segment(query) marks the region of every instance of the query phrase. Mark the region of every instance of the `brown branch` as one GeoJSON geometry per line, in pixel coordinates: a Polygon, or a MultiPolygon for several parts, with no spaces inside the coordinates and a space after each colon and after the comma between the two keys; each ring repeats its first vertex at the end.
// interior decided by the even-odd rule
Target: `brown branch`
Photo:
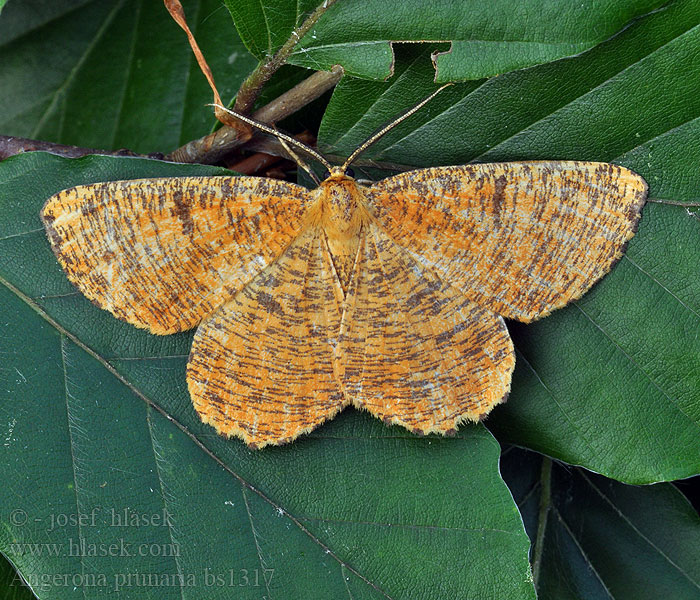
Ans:
{"type": "Polygon", "coordinates": [[[319,19],[337,0],[324,0],[304,21],[299,27],[295,29],[282,47],[267,61],[260,64],[242,84],[237,95],[234,110],[246,116],[252,108],[263,87],[280,67],[284,65],[298,43],[311,29],[319,19]]]}
{"type": "Polygon", "coordinates": [[[282,157],[260,152],[249,156],[240,161],[230,165],[230,169],[244,175],[253,175],[259,173],[265,169],[269,168],[283,160],[282,157]]]}
{"type": "MultiPolygon", "coordinates": [[[[75,158],[90,155],[125,156],[147,158],[168,161],[176,161],[172,156],[165,156],[161,153],[139,154],[127,149],[121,149],[114,151],[66,145],[43,141],[17,137],[0,135],[0,161],[20,153],[34,151],[43,151],[69,158],[75,158]]],[[[255,138],[246,143],[246,149],[285,159],[289,158],[287,151],[275,138],[255,138]]],[[[373,160],[367,158],[360,158],[353,163],[358,167],[363,167],[402,172],[419,168],[415,166],[373,160]]],[[[333,164],[342,164],[346,156],[330,155],[324,155],[333,164]]],[[[313,140],[300,134],[297,138],[305,143],[312,144],[313,140]]],[[[244,172],[239,167],[240,163],[236,163],[227,167],[235,171],[244,172]]],[[[700,205],[678,203],[684,206],[692,207],[700,205]]],[[[243,162],[245,173],[248,169],[248,162],[243,162]]],[[[663,203],[670,203],[669,201],[648,200],[663,203]]],[[[252,160],[262,160],[259,156],[252,160]]]]}
{"type": "MultiPolygon", "coordinates": [[[[344,70],[337,64],[330,72],[318,71],[254,113],[253,117],[257,120],[268,123],[273,123],[284,119],[319,97],[328,90],[335,86],[342,76],[344,70]]],[[[237,130],[224,126],[215,132],[196,140],[191,141],[167,155],[167,159],[176,162],[211,164],[218,162],[225,154],[249,141],[237,130]]]]}
{"type": "MultiPolygon", "coordinates": [[[[246,149],[285,158],[289,156],[285,149],[279,141],[273,138],[254,137],[251,141],[246,144],[246,149]]],[[[404,172],[422,168],[418,166],[376,160],[368,158],[359,158],[353,162],[353,167],[369,168],[399,172],[404,172]]],[[[338,165],[342,164],[348,157],[334,154],[329,154],[324,152],[323,155],[331,164],[338,165]]]]}
{"type": "MultiPolygon", "coordinates": [[[[105,150],[60,144],[11,136],[0,136],[0,160],[25,152],[40,150],[71,158],[93,154],[103,154],[107,156],[134,156],[164,160],[175,162],[213,164],[230,151],[244,144],[254,150],[272,149],[271,154],[287,158],[288,154],[276,140],[258,139],[250,140],[245,137],[241,137],[239,132],[229,127],[223,127],[213,133],[197,140],[192,141],[165,156],[161,153],[141,154],[124,149],[118,150],[105,150]]],[[[333,87],[343,75],[343,67],[335,66],[332,71],[318,71],[259,110],[254,115],[257,120],[269,123],[282,120],[314,100],[333,87]]]]}
{"type": "Polygon", "coordinates": [[[0,161],[15,155],[26,152],[37,151],[44,151],[69,158],[73,158],[96,154],[112,156],[127,156],[157,159],[163,160],[165,156],[161,153],[154,153],[146,155],[136,153],[127,149],[121,149],[113,151],[59,144],[40,140],[36,140],[13,136],[6,136],[0,135],[0,161]]]}
{"type": "MultiPolygon", "coordinates": [[[[272,154],[264,152],[258,152],[238,161],[225,166],[230,169],[245,175],[251,175],[262,172],[283,160],[289,160],[296,168],[296,164],[292,157],[285,154],[272,154]]],[[[309,145],[315,144],[315,137],[309,131],[305,131],[293,137],[303,143],[309,145]]]]}
{"type": "MultiPolygon", "coordinates": [[[[175,162],[213,164],[218,162],[225,154],[251,140],[247,135],[242,135],[240,130],[225,126],[215,132],[196,140],[191,141],[166,156],[161,153],[141,154],[125,149],[114,151],[65,145],[11,136],[0,136],[0,160],[23,152],[36,151],[45,151],[67,157],[78,157],[94,154],[117,156],[132,156],[164,160],[175,162]]],[[[336,65],[330,72],[318,71],[254,113],[254,118],[262,122],[273,123],[282,120],[316,99],[337,84],[343,74],[342,66],[336,65]]],[[[287,154],[283,149],[280,155],[286,158],[287,154]]]]}
{"type": "MultiPolygon", "coordinates": [[[[125,149],[115,151],[66,145],[11,136],[0,136],[0,160],[23,152],[36,151],[44,151],[71,158],[94,154],[114,156],[132,156],[164,160],[175,162],[213,164],[217,162],[226,154],[250,140],[249,136],[242,136],[240,131],[225,126],[211,134],[188,143],[169,154],[155,153],[144,155],[125,149]]],[[[330,72],[321,71],[315,73],[268,104],[257,111],[253,116],[258,120],[270,123],[282,120],[314,100],[333,87],[343,75],[343,68],[336,65],[330,72]]],[[[287,153],[282,149],[279,156],[288,157],[287,153]]]]}

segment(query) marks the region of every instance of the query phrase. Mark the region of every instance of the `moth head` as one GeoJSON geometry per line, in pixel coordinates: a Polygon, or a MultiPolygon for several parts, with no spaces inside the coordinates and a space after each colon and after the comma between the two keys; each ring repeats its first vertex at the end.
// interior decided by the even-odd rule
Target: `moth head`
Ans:
{"type": "Polygon", "coordinates": [[[320,223],[328,235],[336,239],[349,239],[356,235],[362,224],[366,221],[369,214],[364,198],[364,194],[352,177],[339,167],[334,167],[327,178],[317,188],[317,200],[320,211],[320,223]]]}
{"type": "Polygon", "coordinates": [[[333,167],[329,170],[324,171],[323,176],[323,181],[332,180],[337,181],[345,179],[354,179],[355,175],[354,170],[350,168],[341,167],[335,166],[337,167],[333,167]]]}

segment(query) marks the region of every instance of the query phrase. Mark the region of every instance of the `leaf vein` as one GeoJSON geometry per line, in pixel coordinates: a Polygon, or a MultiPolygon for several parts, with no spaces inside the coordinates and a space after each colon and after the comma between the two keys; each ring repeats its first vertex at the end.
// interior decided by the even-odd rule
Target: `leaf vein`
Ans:
{"type": "MultiPolygon", "coordinates": [[[[160,465],[156,449],[150,407],[147,406],[147,420],[152,451],[156,468],[156,472],[162,497],[164,510],[166,511],[166,516],[165,520],[167,524],[168,533],[171,541],[173,552],[172,552],[178,575],[180,581],[184,581],[183,573],[179,558],[179,553],[174,550],[180,546],[175,540],[173,532],[173,524],[171,520],[172,513],[169,511],[166,498],[166,494],[160,465]]],[[[179,585],[181,598],[184,600],[184,585],[179,585]]]]}
{"type": "Polygon", "coordinates": [[[557,406],[559,410],[571,427],[577,432],[579,437],[588,448],[592,455],[595,455],[596,453],[592,445],[587,438],[583,435],[582,431],[571,419],[568,413],[563,408],[559,402],[554,392],[546,385],[532,365],[516,347],[516,353],[520,356],[522,361],[526,364],[535,376],[540,384],[549,395],[557,406]]]}
{"type": "Polygon", "coordinates": [[[39,132],[50,115],[58,103],[58,99],[66,90],[76,76],[83,64],[102,38],[123,4],[125,0],[120,0],[114,7],[107,16],[104,22],[100,27],[93,38],[68,74],[65,80],[52,94],[52,100],[42,116],[38,121],[30,137],[34,138],[38,137],[39,132]]]}
{"type": "MultiPolygon", "coordinates": [[[[70,395],[68,387],[68,381],[66,349],[66,335],[60,334],[60,345],[61,363],[63,375],[64,398],[65,398],[68,435],[71,457],[71,461],[73,476],[73,487],[75,495],[76,509],[76,514],[82,514],[79,498],[79,495],[75,449],[75,442],[73,436],[73,427],[71,423],[70,405],[69,401],[70,395]]],[[[79,557],[81,568],[81,575],[84,580],[85,574],[85,566],[83,553],[79,551],[79,557]]],[[[83,539],[82,528],[80,520],[78,518],[77,523],[79,546],[83,539]]],[[[81,585],[82,595],[86,599],[86,586],[81,585]]]]}
{"type": "Polygon", "coordinates": [[[695,428],[700,429],[700,424],[694,421],[692,417],[679,405],[678,401],[667,394],[660,386],[641,366],[634,358],[623,349],[622,345],[615,340],[610,334],[589,315],[582,309],[578,302],[571,303],[577,307],[586,318],[598,329],[605,335],[608,339],[639,372],[643,374],[646,379],[672,404],[675,405],[679,412],[686,417],[695,428]]]}
{"type": "Polygon", "coordinates": [[[687,34],[699,26],[696,25],[658,47],[642,58],[628,65],[605,80],[592,87],[585,92],[577,96],[541,118],[534,121],[518,131],[494,144],[487,150],[472,158],[470,162],[475,162],[499,147],[540,123],[544,123],[553,115],[572,105],[583,98],[590,95],[594,92],[601,89],[612,81],[620,77],[625,73],[674,42],[681,37],[687,34]]]}
{"type": "MultiPolygon", "coordinates": [[[[265,574],[266,568],[265,562],[263,559],[261,548],[258,540],[258,536],[254,526],[253,519],[246,493],[246,486],[241,485],[241,490],[244,503],[250,526],[251,533],[252,535],[259,561],[261,572],[265,574]]],[[[269,585],[268,577],[264,577],[268,600],[272,600],[269,585]]]]}
{"type": "Polygon", "coordinates": [[[356,525],[364,525],[376,527],[390,527],[404,529],[447,531],[465,533],[475,533],[479,534],[488,533],[500,533],[510,535],[520,535],[521,531],[516,531],[491,528],[474,528],[452,527],[436,525],[401,523],[394,523],[356,520],[306,516],[298,516],[300,520],[317,522],[349,524],[356,525]]]}
{"type": "Polygon", "coordinates": [[[608,497],[603,491],[598,488],[595,484],[586,474],[583,470],[580,470],[580,474],[593,489],[612,509],[621,519],[631,527],[633,531],[656,551],[673,567],[677,570],[695,587],[700,589],[700,584],[692,578],[662,550],[650,539],[639,530],[634,524],[608,497]]]}
{"type": "Polygon", "coordinates": [[[183,424],[171,415],[122,375],[103,357],[56,321],[29,297],[1,276],[0,283],[24,302],[51,326],[100,363],[107,371],[121,382],[139,398],[171,422],[203,452],[218,465],[247,488],[288,518],[304,533],[330,556],[353,573],[369,586],[389,600],[394,600],[384,590],[353,567],[341,559],[338,555],[307,528],[300,520],[280,506],[236,472],[220,458],[183,424]]]}
{"type": "Polygon", "coordinates": [[[601,576],[593,565],[590,559],[573,532],[563,518],[563,517],[556,507],[553,506],[551,509],[566,532],[574,543],[582,558],[604,590],[608,598],[615,600],[614,597],[603,580],[601,576]]]}
{"type": "Polygon", "coordinates": [[[642,273],[656,283],[673,298],[686,309],[691,312],[698,317],[700,317],[700,313],[699,313],[690,307],[686,304],[677,296],[670,290],[666,287],[657,279],[652,275],[646,271],[638,264],[625,253],[624,258],[628,261],[642,273]]]}
{"type": "Polygon", "coordinates": [[[41,232],[45,230],[42,228],[37,228],[39,229],[35,229],[17,233],[8,235],[3,237],[0,237],[0,242],[10,239],[27,235],[38,232],[41,232]]]}

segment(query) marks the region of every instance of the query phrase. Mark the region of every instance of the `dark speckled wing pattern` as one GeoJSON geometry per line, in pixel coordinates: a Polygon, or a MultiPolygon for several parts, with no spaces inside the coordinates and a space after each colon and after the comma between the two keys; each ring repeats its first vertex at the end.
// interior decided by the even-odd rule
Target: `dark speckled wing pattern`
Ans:
{"type": "Polygon", "coordinates": [[[256,177],[187,177],[146,179],[89,184],[65,190],[51,197],[43,208],[42,217],[52,248],[68,277],[89,299],[121,319],[157,334],[167,334],[190,329],[238,291],[266,266],[278,257],[299,232],[308,199],[307,189],[294,184],[256,177]]]}
{"type": "Polygon", "coordinates": [[[623,167],[605,163],[565,161],[532,161],[429,168],[401,174],[375,183],[367,193],[378,223],[394,241],[410,252],[417,261],[429,267],[445,281],[462,290],[466,297],[502,316],[527,322],[541,317],[583,295],[622,255],[626,243],[634,234],[647,194],[647,183],[638,175],[623,167]]]}
{"type": "Polygon", "coordinates": [[[204,421],[226,436],[236,435],[253,447],[283,443],[311,430],[341,410],[346,403],[334,372],[333,357],[340,324],[342,293],[331,264],[323,234],[318,227],[310,227],[295,240],[282,256],[233,298],[200,325],[194,339],[187,371],[188,386],[195,407],[204,421]]]}
{"type": "Polygon", "coordinates": [[[440,280],[419,264],[373,223],[363,230],[357,263],[347,296],[341,329],[337,370],[352,402],[391,424],[400,424],[416,433],[453,433],[460,422],[467,420],[476,421],[507,396],[515,360],[513,346],[502,318],[467,299],[459,290],[440,280]]]}

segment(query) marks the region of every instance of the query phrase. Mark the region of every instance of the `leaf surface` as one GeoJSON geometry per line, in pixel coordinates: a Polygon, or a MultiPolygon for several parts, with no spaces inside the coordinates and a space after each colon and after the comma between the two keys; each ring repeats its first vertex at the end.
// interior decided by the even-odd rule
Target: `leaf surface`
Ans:
{"type": "MultiPolygon", "coordinates": [[[[528,327],[511,323],[517,354],[512,393],[506,406],[495,410],[486,423],[501,438],[627,482],[645,483],[686,477],[700,472],[700,272],[696,262],[700,251],[700,224],[698,208],[672,205],[700,200],[700,96],[696,93],[700,85],[700,3],[682,0],[636,23],[615,38],[581,56],[479,82],[451,86],[363,154],[383,166],[411,167],[529,159],[568,159],[609,161],[625,165],[647,178],[652,198],[666,203],[647,203],[638,231],[618,265],[581,300],[528,327]]],[[[424,63],[425,50],[411,48],[397,60],[397,76],[388,83],[344,80],[336,90],[321,125],[320,142],[327,152],[343,158],[378,128],[434,90],[431,68],[424,63]]],[[[388,170],[371,172],[374,177],[386,176],[388,170]]]]}
{"type": "Polygon", "coordinates": [[[541,456],[510,446],[502,455],[502,472],[523,515],[528,532],[533,542],[532,558],[539,600],[656,600],[663,597],[684,600],[696,599],[700,591],[700,518],[682,494],[671,484],[638,487],[619,483],[578,468],[565,468],[547,459],[541,456]]]}
{"type": "MultiPolygon", "coordinates": [[[[450,41],[452,46],[434,56],[437,82],[477,79],[527,67],[583,52],[610,37],[636,18],[662,6],[663,0],[588,0],[581,2],[530,0],[513,3],[506,0],[476,1],[438,0],[427,4],[418,0],[391,2],[387,0],[342,0],[329,7],[309,33],[299,41],[290,62],[314,69],[328,69],[335,64],[342,64],[349,75],[373,79],[386,79],[393,71],[392,42],[450,41]]],[[[316,0],[304,0],[294,3],[283,0],[226,0],[226,4],[248,49],[261,60],[274,54],[304,20],[320,3],[316,0]]]]}
{"type": "MultiPolygon", "coordinates": [[[[36,152],[15,157],[0,164],[0,341],[4,475],[12,484],[0,490],[0,509],[4,515],[19,510],[28,517],[21,527],[8,518],[0,531],[0,546],[41,597],[67,598],[75,580],[88,596],[119,587],[121,573],[153,573],[184,578],[183,593],[203,597],[277,598],[340,597],[379,598],[423,597],[535,598],[528,579],[527,540],[520,516],[498,471],[499,446],[483,426],[464,427],[457,438],[417,437],[352,410],[292,445],[253,452],[238,441],[222,439],[199,420],[187,392],[184,372],[192,334],[155,337],[119,321],[90,303],[69,284],[53,257],[38,217],[45,198],[63,188],[95,181],[175,175],[220,174],[222,169],[169,164],[137,159],[98,157],[70,160],[36,152]],[[113,512],[154,516],[165,510],[173,519],[168,525],[114,527],[113,512]],[[70,541],[82,539],[84,544],[128,544],[128,554],[115,557],[70,553],[70,541]],[[40,573],[70,573],[70,588],[54,584],[42,590],[40,573]],[[60,515],[85,514],[90,519],[95,519],[51,528],[60,515]],[[104,575],[93,588],[85,583],[88,574],[104,575]],[[224,577],[222,585],[208,584],[207,575],[224,577]]],[[[144,597],[180,597],[180,585],[143,589],[144,597]]]]}
{"type": "MultiPolygon", "coordinates": [[[[211,92],[194,59],[184,33],[170,17],[162,3],[136,0],[104,0],[60,2],[37,0],[30,4],[11,2],[0,20],[0,130],[4,134],[109,150],[126,147],[136,152],[169,152],[185,142],[207,133],[214,122],[211,110],[203,106],[212,101],[211,92]]],[[[216,77],[222,98],[230,98],[256,61],[246,50],[228,21],[225,11],[217,0],[190,0],[183,3],[189,22],[216,77]]]]}

